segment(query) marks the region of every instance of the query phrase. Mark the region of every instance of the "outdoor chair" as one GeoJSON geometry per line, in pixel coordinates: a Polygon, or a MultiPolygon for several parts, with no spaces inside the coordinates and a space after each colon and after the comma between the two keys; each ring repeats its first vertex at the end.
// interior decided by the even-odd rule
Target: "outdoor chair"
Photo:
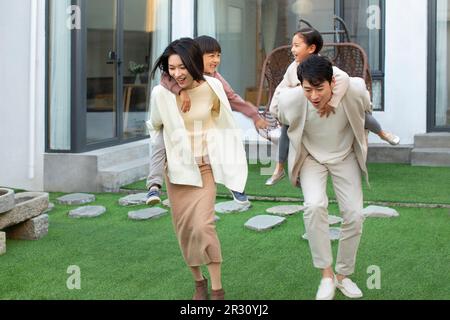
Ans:
{"type": "MultiPolygon", "coordinates": [[[[269,111],[270,102],[277,87],[282,80],[287,69],[294,59],[291,53],[291,46],[287,45],[276,48],[268,55],[264,62],[261,74],[261,79],[258,91],[257,100],[257,106],[261,106],[263,91],[267,91],[268,101],[265,109],[260,115],[270,123],[268,129],[259,129],[258,132],[262,137],[272,142],[276,142],[280,134],[280,123],[269,111]]],[[[348,42],[342,43],[325,43],[320,54],[329,58],[335,66],[346,72],[352,77],[360,77],[364,79],[368,90],[371,95],[372,91],[372,81],[366,53],[362,47],[354,43],[348,42]]]]}

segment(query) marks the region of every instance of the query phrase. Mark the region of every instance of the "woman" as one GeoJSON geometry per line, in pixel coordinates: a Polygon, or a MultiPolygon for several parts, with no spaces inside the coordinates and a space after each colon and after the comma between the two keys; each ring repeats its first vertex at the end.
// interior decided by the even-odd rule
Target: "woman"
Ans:
{"type": "Polygon", "coordinates": [[[202,276],[201,266],[206,265],[211,279],[211,299],[216,300],[225,299],[221,279],[221,267],[222,259],[220,243],[215,228],[215,213],[216,183],[224,184],[229,189],[243,192],[247,176],[247,162],[240,132],[234,120],[230,106],[222,85],[219,80],[204,75],[203,56],[198,44],[190,38],[182,38],[171,43],[157,61],[152,71],[152,77],[159,70],[170,75],[189,96],[191,101],[191,111],[183,114],[181,98],[160,85],[153,89],[151,97],[151,112],[148,124],[152,138],[156,140],[158,132],[162,127],[167,159],[166,178],[167,189],[172,209],[173,224],[183,256],[193,275],[195,282],[194,300],[206,300],[208,295],[207,279],[202,276]]]}

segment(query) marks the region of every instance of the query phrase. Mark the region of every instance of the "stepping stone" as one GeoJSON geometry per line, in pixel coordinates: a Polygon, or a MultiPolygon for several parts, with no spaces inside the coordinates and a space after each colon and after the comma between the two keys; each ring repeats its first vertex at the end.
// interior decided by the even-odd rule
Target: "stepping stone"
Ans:
{"type": "Polygon", "coordinates": [[[32,192],[24,192],[22,193],[15,194],[15,205],[14,209],[0,215],[0,230],[23,222],[40,215],[48,208],[49,204],[49,197],[48,193],[32,192]]]}
{"type": "Polygon", "coordinates": [[[0,214],[4,213],[11,210],[15,207],[15,196],[14,191],[10,189],[0,188],[0,214]]]}
{"type": "Polygon", "coordinates": [[[167,214],[169,212],[166,210],[161,208],[153,207],[154,208],[150,208],[136,211],[132,211],[128,213],[128,218],[132,220],[143,220],[154,219],[159,218],[167,214]]]}
{"type": "MultiPolygon", "coordinates": [[[[335,228],[331,227],[330,229],[329,227],[329,236],[331,241],[336,241],[340,239],[341,232],[341,228],[335,228]]],[[[305,240],[308,240],[308,237],[306,233],[301,237],[305,240]]]]}
{"type": "Polygon", "coordinates": [[[47,209],[47,211],[46,209],[43,213],[45,214],[49,213],[54,209],[55,205],[53,203],[49,203],[49,205],[47,209]]]}
{"type": "Polygon", "coordinates": [[[5,232],[1,232],[0,230],[0,256],[6,253],[6,236],[5,232]]]}
{"type": "Polygon", "coordinates": [[[43,214],[39,216],[31,219],[27,221],[11,227],[6,230],[7,236],[8,239],[23,240],[37,240],[41,239],[47,235],[48,233],[49,222],[49,218],[47,214],[43,214]]]}
{"type": "Polygon", "coordinates": [[[80,205],[93,202],[95,201],[95,196],[90,194],[78,193],[73,193],[75,194],[71,194],[63,196],[57,199],[58,200],[59,204],[70,205],[80,205]]]}
{"type": "Polygon", "coordinates": [[[133,194],[119,199],[119,205],[124,206],[141,205],[146,203],[146,199],[147,195],[146,193],[141,193],[137,194],[133,194]]]}
{"type": "Polygon", "coordinates": [[[365,208],[362,211],[365,218],[371,217],[380,218],[385,218],[398,217],[399,213],[395,210],[387,207],[375,206],[369,206],[365,208]]]}
{"type": "Polygon", "coordinates": [[[97,217],[105,213],[106,212],[106,208],[102,206],[85,206],[70,211],[69,213],[69,217],[74,218],[92,218],[97,217]]]}
{"type": "Polygon", "coordinates": [[[169,199],[165,199],[167,200],[162,201],[162,205],[169,208],[171,207],[169,199]]]}
{"type": "Polygon", "coordinates": [[[272,214],[284,217],[286,216],[290,216],[300,212],[304,210],[305,208],[304,206],[296,205],[280,205],[282,206],[278,206],[267,209],[266,212],[272,214]]]}
{"type": "Polygon", "coordinates": [[[249,229],[261,232],[261,231],[265,231],[270,230],[281,224],[286,221],[286,218],[267,215],[261,215],[252,218],[246,222],[244,226],[249,229]]]}
{"type": "Polygon", "coordinates": [[[332,215],[328,215],[328,217],[329,225],[333,225],[338,224],[343,222],[343,219],[340,217],[332,215]]]}
{"type": "Polygon", "coordinates": [[[222,214],[227,214],[244,212],[249,210],[251,206],[251,204],[246,205],[242,205],[237,203],[234,201],[227,201],[229,202],[224,202],[216,204],[215,207],[215,211],[222,214]]]}

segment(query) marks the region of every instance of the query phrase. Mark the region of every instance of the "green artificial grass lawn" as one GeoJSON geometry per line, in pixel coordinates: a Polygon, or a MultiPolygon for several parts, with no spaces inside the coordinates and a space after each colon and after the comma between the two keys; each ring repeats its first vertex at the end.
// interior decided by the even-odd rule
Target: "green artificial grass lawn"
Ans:
{"type": "MultiPolygon", "coordinates": [[[[450,168],[417,167],[401,164],[369,164],[368,167],[370,184],[370,188],[363,182],[364,196],[364,200],[369,201],[424,203],[450,204],[450,168]]],[[[246,188],[247,195],[278,197],[302,197],[301,190],[293,188],[287,177],[274,186],[265,186],[265,182],[273,172],[269,165],[265,166],[257,165],[249,165],[249,173],[246,188]]],[[[141,181],[125,187],[126,189],[137,190],[145,190],[145,181],[141,181]]],[[[334,193],[330,182],[328,188],[328,193],[331,199],[335,199],[334,193]]],[[[218,189],[218,194],[229,194],[225,187],[221,186],[218,189]]]]}
{"type": "MultiPolygon", "coordinates": [[[[117,202],[123,194],[98,194],[95,204],[107,206],[107,213],[100,217],[92,219],[70,219],[67,214],[73,207],[56,204],[55,199],[61,194],[51,194],[51,201],[57,205],[49,215],[50,222],[49,235],[38,241],[21,241],[7,240],[7,254],[0,257],[0,299],[191,299],[193,291],[193,283],[190,272],[183,261],[173,229],[170,215],[151,221],[132,221],[127,219],[127,212],[145,207],[120,207],[117,202]],[[71,275],[67,273],[68,266],[77,265],[81,271],[81,290],[69,290],[65,284],[71,275]]],[[[450,213],[448,209],[429,209],[397,208],[401,217],[388,219],[374,218],[366,219],[353,279],[364,292],[364,299],[450,299],[450,213]],[[379,266],[381,274],[381,289],[368,289],[366,284],[372,273],[368,273],[369,266],[379,266]]],[[[223,282],[227,299],[240,299],[294,300],[313,299],[320,280],[320,273],[313,268],[308,243],[300,238],[304,231],[301,213],[290,217],[285,223],[269,232],[260,233],[246,229],[243,224],[253,216],[265,213],[266,209],[278,203],[255,201],[251,210],[244,213],[220,216],[217,227],[222,246],[223,262],[223,282]]],[[[330,213],[337,214],[337,205],[330,205],[330,213]]],[[[336,299],[346,299],[342,294],[336,293],[336,299]]],[[[338,243],[333,243],[334,258],[338,243]]]]}

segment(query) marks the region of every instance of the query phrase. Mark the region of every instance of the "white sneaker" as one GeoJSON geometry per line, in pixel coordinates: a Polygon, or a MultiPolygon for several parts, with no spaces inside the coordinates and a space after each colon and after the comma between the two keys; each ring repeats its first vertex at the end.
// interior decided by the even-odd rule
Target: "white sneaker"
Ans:
{"type": "Polygon", "coordinates": [[[316,300],[333,300],[335,294],[335,290],[336,286],[334,279],[330,278],[323,278],[320,283],[316,296],[316,300]]]}
{"type": "Polygon", "coordinates": [[[350,279],[348,278],[344,278],[340,283],[336,278],[336,287],[346,296],[350,298],[360,298],[364,295],[363,294],[356,284],[350,279]]]}

